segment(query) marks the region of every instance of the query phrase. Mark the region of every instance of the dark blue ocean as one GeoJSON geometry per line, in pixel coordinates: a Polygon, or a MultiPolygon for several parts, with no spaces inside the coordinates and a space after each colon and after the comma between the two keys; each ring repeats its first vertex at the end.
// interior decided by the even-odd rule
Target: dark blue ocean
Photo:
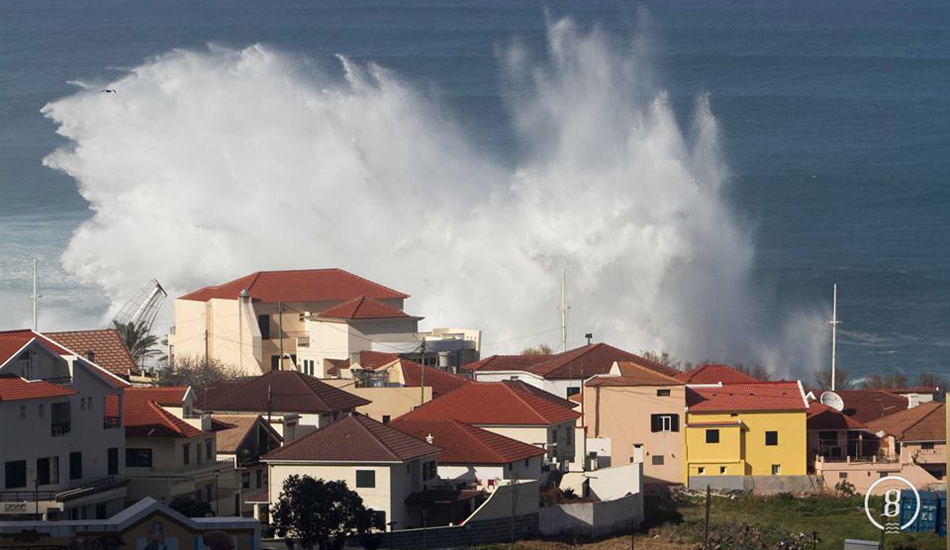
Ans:
{"type": "Polygon", "coordinates": [[[641,1],[361,1],[111,1],[5,0],[0,9],[0,329],[23,325],[29,317],[29,261],[39,255],[44,275],[44,307],[51,325],[71,327],[98,319],[107,304],[94,287],[80,285],[60,268],[57,261],[76,226],[91,214],[72,179],[41,165],[41,159],[64,141],[39,111],[46,103],[74,92],[68,80],[113,78],[148,57],[175,48],[202,48],[211,42],[239,48],[258,41],[321,60],[340,52],[356,60],[374,60],[422,86],[436,87],[473,139],[502,158],[512,146],[494,49],[515,37],[543,49],[545,17],[570,15],[585,25],[597,25],[621,33],[641,28],[650,32],[659,78],[685,119],[698,94],[707,93],[724,136],[726,158],[731,174],[729,199],[756,238],[756,275],[763,288],[774,290],[779,306],[830,301],[832,282],[839,283],[841,327],[839,361],[855,373],[946,371],[950,347],[950,4],[944,0],[901,2],[877,0],[641,1]]]}

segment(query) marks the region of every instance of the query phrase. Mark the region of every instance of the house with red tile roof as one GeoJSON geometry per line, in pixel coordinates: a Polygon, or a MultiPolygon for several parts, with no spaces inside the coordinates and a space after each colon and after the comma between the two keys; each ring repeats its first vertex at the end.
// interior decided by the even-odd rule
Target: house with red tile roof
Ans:
{"type": "Polygon", "coordinates": [[[129,497],[136,500],[149,496],[168,503],[179,497],[188,497],[209,503],[216,514],[221,516],[240,515],[241,505],[236,497],[239,493],[238,477],[233,461],[217,457],[217,436],[208,419],[188,419],[178,416],[165,407],[180,408],[191,390],[185,387],[174,388],[128,388],[123,396],[122,407],[126,440],[125,457],[126,475],[129,482],[129,497]]]}
{"type": "Polygon", "coordinates": [[[698,367],[687,372],[679,373],[676,377],[680,380],[689,385],[718,384],[755,383],[760,381],[752,376],[727,365],[719,364],[707,364],[698,367]]]}
{"type": "Polygon", "coordinates": [[[259,271],[220,285],[205,287],[175,299],[175,328],[169,336],[169,356],[212,357],[249,375],[258,375],[274,370],[298,370],[321,378],[330,366],[325,360],[349,360],[352,354],[372,349],[373,342],[402,342],[409,350],[418,345],[417,337],[419,317],[407,314],[403,308],[408,295],[340,269],[304,269],[300,270],[259,271]]]}
{"type": "Polygon", "coordinates": [[[29,443],[0,445],[0,463],[6,464],[6,475],[0,482],[0,501],[10,494],[18,502],[28,501],[28,506],[5,508],[13,513],[31,514],[38,507],[48,520],[112,515],[122,509],[127,495],[122,457],[126,447],[121,418],[104,407],[109,399],[121,399],[126,382],[74,351],[40,333],[30,330],[0,331],[0,441],[29,443]]]}
{"type": "Polygon", "coordinates": [[[242,508],[242,515],[252,515],[256,518],[267,517],[268,511],[265,505],[254,501],[256,495],[267,492],[267,465],[260,461],[260,457],[281,446],[283,440],[279,433],[269,424],[263,416],[243,415],[212,415],[211,420],[212,427],[215,432],[218,458],[222,460],[232,460],[240,478],[241,495],[244,500],[242,508]]]}
{"type": "Polygon", "coordinates": [[[536,391],[526,389],[521,381],[504,381],[500,382],[474,382],[460,387],[415,409],[400,419],[414,421],[444,419],[456,420],[547,450],[546,462],[560,468],[566,468],[567,463],[575,459],[575,424],[580,415],[568,401],[551,396],[545,398],[536,391]]]}
{"type": "Polygon", "coordinates": [[[881,438],[885,456],[898,459],[904,467],[905,474],[911,465],[916,466],[926,471],[934,480],[918,477],[919,481],[929,486],[945,483],[947,471],[946,456],[946,411],[944,403],[933,401],[923,403],[915,407],[897,412],[868,423],[868,429],[877,433],[881,438]]]}
{"type": "Polygon", "coordinates": [[[841,397],[844,403],[843,413],[859,422],[866,424],[877,419],[894,413],[909,408],[909,401],[906,397],[884,390],[859,390],[839,390],[835,392],[841,397]]]}
{"type": "Polygon", "coordinates": [[[230,381],[206,388],[195,408],[205,413],[262,416],[267,419],[287,442],[292,441],[355,411],[358,407],[369,404],[368,400],[332,386],[316,378],[297,371],[271,371],[264,375],[235,381],[230,381]]]}
{"type": "Polygon", "coordinates": [[[684,451],[681,460],[683,471],[683,481],[691,487],[703,488],[709,483],[721,488],[742,488],[745,476],[806,476],[807,438],[806,418],[808,403],[800,382],[788,381],[763,382],[686,387],[686,414],[684,451]]]}
{"type": "Polygon", "coordinates": [[[422,492],[427,484],[437,483],[437,459],[441,448],[363,415],[355,414],[345,416],[262,457],[269,469],[269,485],[268,502],[278,503],[284,482],[291,475],[309,476],[318,479],[344,481],[348,488],[358,493],[366,506],[375,512],[377,525],[395,525],[400,529],[411,527],[406,501],[412,494],[422,492]]]}
{"type": "Polygon", "coordinates": [[[682,476],[681,458],[683,454],[683,426],[685,422],[685,384],[676,377],[661,373],[633,362],[616,362],[609,374],[595,376],[586,382],[582,396],[584,421],[587,431],[588,453],[604,449],[604,456],[599,456],[601,466],[620,466],[635,462],[643,462],[644,483],[648,485],[681,484],[682,476]]]}
{"type": "Polygon", "coordinates": [[[674,376],[679,373],[675,369],[640,356],[603,343],[587,345],[560,353],[549,355],[493,355],[465,366],[478,381],[519,380],[564,398],[580,393],[584,381],[594,376],[608,374],[616,361],[632,362],[654,371],[670,376],[674,376]]]}
{"type": "Polygon", "coordinates": [[[438,472],[440,479],[452,482],[465,482],[490,492],[498,486],[511,481],[540,480],[542,475],[542,462],[546,450],[454,419],[425,419],[415,420],[403,418],[392,421],[391,426],[414,437],[428,441],[442,449],[439,457],[438,472]]]}
{"type": "Polygon", "coordinates": [[[68,348],[73,350],[110,372],[127,380],[132,372],[139,369],[118,332],[114,329],[93,329],[91,330],[81,330],[54,332],[45,333],[46,336],[68,348]]]}

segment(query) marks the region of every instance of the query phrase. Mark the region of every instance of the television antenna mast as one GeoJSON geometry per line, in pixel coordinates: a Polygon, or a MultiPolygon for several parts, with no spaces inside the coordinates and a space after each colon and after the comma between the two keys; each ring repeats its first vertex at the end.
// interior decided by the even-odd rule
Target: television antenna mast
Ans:
{"type": "Polygon", "coordinates": [[[831,371],[831,391],[834,392],[836,388],[836,332],[837,326],[842,322],[837,319],[837,285],[836,282],[833,286],[833,313],[832,318],[829,322],[832,328],[831,371]]]}
{"type": "Polygon", "coordinates": [[[566,270],[562,270],[560,304],[558,308],[560,313],[561,329],[561,351],[563,352],[567,351],[567,310],[571,308],[567,304],[566,281],[566,270]]]}
{"type": "Polygon", "coordinates": [[[38,330],[38,318],[39,300],[42,296],[38,292],[38,280],[37,259],[34,257],[32,267],[32,293],[29,297],[32,304],[32,329],[34,332],[38,330]]]}

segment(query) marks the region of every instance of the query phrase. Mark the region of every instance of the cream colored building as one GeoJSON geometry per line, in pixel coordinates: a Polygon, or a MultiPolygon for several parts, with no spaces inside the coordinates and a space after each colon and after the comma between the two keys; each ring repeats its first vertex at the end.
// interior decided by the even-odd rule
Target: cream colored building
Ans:
{"type": "Polygon", "coordinates": [[[269,502],[272,508],[279,500],[285,480],[292,475],[309,476],[315,479],[344,481],[348,488],[358,493],[366,506],[377,514],[376,521],[378,526],[405,528],[409,522],[406,500],[410,495],[423,491],[425,484],[437,482],[437,456],[441,449],[406,434],[363,415],[356,414],[345,417],[296,441],[271,452],[262,458],[269,468],[269,502]]]}

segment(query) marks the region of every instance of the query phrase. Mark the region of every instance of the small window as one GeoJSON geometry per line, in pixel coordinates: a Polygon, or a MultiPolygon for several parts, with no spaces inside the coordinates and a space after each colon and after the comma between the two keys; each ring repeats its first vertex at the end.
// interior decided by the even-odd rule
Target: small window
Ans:
{"type": "Polygon", "coordinates": [[[572,397],[570,396],[576,395],[580,393],[580,388],[578,387],[568,387],[567,390],[567,397],[572,397]]]}
{"type": "Polygon", "coordinates": [[[879,477],[882,478],[888,477],[889,473],[885,471],[881,471],[880,473],[879,471],[879,477]]]}
{"type": "Polygon", "coordinates": [[[41,403],[38,407],[38,415],[40,419],[45,418],[45,405],[41,403]]]}
{"type": "Polygon", "coordinates": [[[529,466],[529,463],[530,459],[525,459],[524,462],[524,466],[529,466]]]}
{"type": "Polygon", "coordinates": [[[765,431],[765,446],[778,446],[778,431],[765,431]]]}
{"type": "Polygon", "coordinates": [[[5,485],[7,489],[21,488],[26,487],[27,479],[26,480],[27,475],[26,460],[18,460],[16,461],[9,461],[5,463],[5,485]]]}
{"type": "Polygon", "coordinates": [[[190,444],[186,443],[182,447],[182,459],[184,465],[190,465],[190,444]]]}
{"type": "Polygon", "coordinates": [[[20,408],[20,419],[26,419],[27,414],[26,413],[26,407],[25,405],[21,405],[20,408]]]}
{"type": "Polygon", "coordinates": [[[705,432],[705,439],[706,443],[714,444],[715,443],[719,443],[720,437],[719,429],[707,429],[705,432]]]}
{"type": "Polygon", "coordinates": [[[664,465],[664,455],[653,455],[651,461],[652,459],[652,465],[664,465]]]}
{"type": "Polygon", "coordinates": [[[679,416],[674,414],[651,414],[651,432],[679,432],[679,416]]]}
{"type": "Polygon", "coordinates": [[[109,476],[118,475],[118,471],[119,467],[118,462],[118,448],[109,448],[107,451],[107,471],[109,476]]]}
{"type": "Polygon", "coordinates": [[[70,479],[74,480],[83,478],[82,459],[82,452],[73,452],[69,454],[70,479]]]}
{"type": "Polygon", "coordinates": [[[780,475],[781,473],[781,466],[779,465],[772,465],[771,468],[771,474],[774,475],[780,475]]]}
{"type": "Polygon", "coordinates": [[[80,398],[80,409],[81,411],[85,411],[86,409],[86,400],[83,396],[83,398],[80,398]]]}
{"type": "Polygon", "coordinates": [[[106,507],[105,503],[97,503],[95,506],[96,519],[106,519],[106,507]]]}
{"type": "Polygon", "coordinates": [[[697,469],[698,475],[705,475],[705,467],[698,467],[697,469]]]}
{"type": "Polygon", "coordinates": [[[724,466],[720,466],[719,471],[720,475],[725,475],[727,471],[727,468],[724,466]]]}
{"type": "Polygon", "coordinates": [[[383,424],[387,424],[389,423],[391,419],[391,415],[384,415],[383,414],[382,419],[383,424]]]}
{"type": "Polygon", "coordinates": [[[669,389],[657,389],[655,394],[659,397],[666,397],[671,396],[671,390],[669,389]]]}
{"type": "Polygon", "coordinates": [[[280,356],[278,355],[272,355],[271,358],[271,370],[274,371],[280,370],[281,365],[280,364],[280,356]]]}
{"type": "Polygon", "coordinates": [[[258,315],[258,325],[262,340],[263,339],[271,339],[270,328],[270,315],[263,314],[265,315],[258,315]]]}
{"type": "Polygon", "coordinates": [[[356,488],[375,488],[375,470],[356,470],[356,488]]]}
{"type": "Polygon", "coordinates": [[[848,477],[848,473],[846,472],[839,472],[838,476],[840,480],[841,479],[847,479],[848,477]]]}

